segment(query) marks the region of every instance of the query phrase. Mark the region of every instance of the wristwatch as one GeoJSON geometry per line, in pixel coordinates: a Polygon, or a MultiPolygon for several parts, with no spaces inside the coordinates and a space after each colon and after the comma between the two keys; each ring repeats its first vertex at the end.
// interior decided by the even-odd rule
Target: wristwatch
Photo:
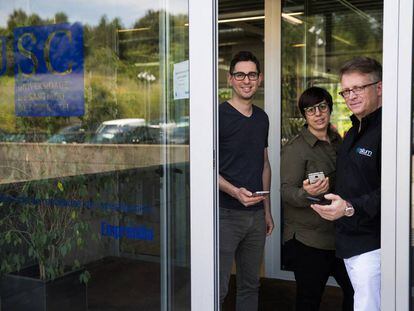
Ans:
{"type": "Polygon", "coordinates": [[[353,216],[355,212],[355,210],[351,203],[350,204],[347,200],[346,202],[345,200],[346,206],[344,210],[344,216],[349,217],[353,216]]]}

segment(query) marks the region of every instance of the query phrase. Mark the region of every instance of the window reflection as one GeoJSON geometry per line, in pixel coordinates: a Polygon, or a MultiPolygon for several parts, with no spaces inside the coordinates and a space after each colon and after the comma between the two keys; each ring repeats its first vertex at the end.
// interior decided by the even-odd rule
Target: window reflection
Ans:
{"type": "MultiPolygon", "coordinates": [[[[163,115],[161,89],[163,81],[160,81],[160,47],[159,30],[160,10],[141,11],[135,21],[116,17],[110,19],[103,11],[100,18],[85,17],[84,23],[78,23],[63,12],[51,13],[50,18],[19,8],[14,10],[11,4],[3,13],[8,15],[7,21],[0,29],[2,63],[1,70],[1,97],[4,108],[1,116],[0,141],[9,142],[88,143],[98,143],[96,130],[106,121],[127,118],[137,118],[144,119],[147,126],[162,129],[176,127],[168,133],[163,133],[168,137],[169,143],[189,143],[188,124],[183,123],[180,118],[188,116],[188,106],[173,100],[167,118],[163,115]],[[65,55],[78,52],[71,45],[74,41],[72,32],[60,29],[82,24],[82,44],[79,49],[80,55],[72,57],[65,62],[59,60],[65,55]],[[60,78],[65,73],[74,83],[60,87],[68,90],[57,93],[53,88],[48,92],[33,93],[30,88],[42,88],[60,78]],[[79,123],[85,138],[73,139],[58,138],[54,135],[69,135],[72,126],[76,127],[79,123]],[[36,71],[37,75],[29,84],[22,85],[14,79],[15,66],[22,76],[28,77],[36,71]],[[82,62],[82,78],[76,81],[77,77],[71,72],[78,60],[82,62]],[[42,50],[35,50],[35,42],[44,44],[42,50]],[[50,78],[41,71],[41,66],[50,71],[50,78]],[[78,96],[73,89],[78,84],[82,91],[78,96]],[[67,113],[64,109],[75,109],[76,105],[79,110],[74,113],[67,113]],[[34,118],[40,116],[54,116],[54,118],[34,118]],[[57,31],[50,30],[57,25],[61,25],[57,31]],[[28,105],[33,105],[33,109],[29,110],[28,105]],[[22,93],[23,86],[27,91],[22,93]],[[16,119],[15,114],[22,116],[16,119]],[[13,48],[15,39],[17,46],[13,48]]],[[[189,53],[185,43],[187,38],[186,30],[187,16],[183,14],[171,14],[169,18],[171,25],[171,52],[182,51],[182,60],[189,53]]],[[[167,143],[158,139],[146,139],[146,143],[167,143]]],[[[129,143],[127,140],[114,143],[129,143]]],[[[144,140],[134,139],[134,143],[144,140]]]]}
{"type": "Polygon", "coordinates": [[[343,99],[338,93],[340,89],[338,74],[339,69],[344,62],[356,56],[367,56],[382,61],[382,43],[383,1],[371,1],[367,2],[355,1],[311,1],[300,1],[282,1],[282,28],[281,43],[282,47],[281,124],[281,145],[285,144],[297,134],[306,122],[301,115],[297,105],[300,94],[309,87],[316,86],[324,88],[332,95],[334,104],[331,123],[342,137],[351,126],[350,113],[343,99]]]}
{"type": "Polygon", "coordinates": [[[333,0],[324,2],[304,1],[282,1],[282,145],[295,135],[304,123],[296,106],[299,95],[307,88],[314,85],[327,89],[333,97],[335,105],[331,121],[342,136],[350,128],[349,113],[343,100],[338,94],[340,90],[337,73],[341,64],[355,56],[369,56],[378,60],[382,60],[382,23],[383,1],[362,2],[358,1],[338,1],[333,0]]]}
{"type": "MultiPolygon", "coordinates": [[[[171,1],[168,12],[153,1],[99,1],[56,1],[52,3],[43,0],[23,1],[15,0],[2,4],[0,26],[0,155],[2,162],[0,169],[0,277],[7,276],[7,282],[0,281],[0,309],[12,310],[25,294],[22,290],[12,291],[13,278],[20,274],[40,275],[45,280],[56,280],[72,270],[81,270],[71,284],[83,284],[79,290],[68,291],[81,305],[72,305],[75,310],[95,310],[160,309],[162,299],[172,301],[171,309],[188,309],[190,304],[189,181],[189,101],[187,96],[176,97],[173,87],[176,82],[173,72],[176,64],[188,62],[188,1],[171,1]],[[167,282],[168,293],[161,291],[160,278],[167,282]],[[166,232],[169,241],[163,240],[162,231],[166,232]],[[167,249],[168,257],[162,254],[161,248],[167,249]],[[88,295],[83,283],[88,282],[88,295]]],[[[58,306],[66,305],[70,295],[54,291],[51,296],[36,292],[36,297],[51,297],[58,306]]],[[[185,86],[185,65],[180,82],[185,86]]],[[[22,309],[31,309],[34,305],[25,305],[22,309]]],[[[188,87],[179,94],[188,94],[188,87]]]]}
{"type": "MultiPolygon", "coordinates": [[[[236,3],[233,1],[219,0],[219,19],[218,23],[219,31],[219,62],[218,66],[219,74],[219,103],[231,98],[232,89],[227,86],[227,74],[229,70],[229,65],[231,60],[236,53],[243,50],[251,51],[259,60],[264,65],[264,1],[249,1],[241,3],[236,3]]],[[[262,84],[255,96],[255,105],[264,108],[264,90],[262,84]]]]}

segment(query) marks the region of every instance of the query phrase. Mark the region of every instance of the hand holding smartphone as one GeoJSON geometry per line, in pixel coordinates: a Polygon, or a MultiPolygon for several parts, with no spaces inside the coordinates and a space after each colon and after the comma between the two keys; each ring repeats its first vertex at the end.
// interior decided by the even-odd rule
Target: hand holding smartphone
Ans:
{"type": "Polygon", "coordinates": [[[269,194],[271,192],[269,191],[257,191],[253,193],[252,196],[252,197],[265,196],[269,194]]]}
{"type": "Polygon", "coordinates": [[[314,173],[309,173],[308,175],[309,183],[311,184],[315,183],[319,180],[321,180],[325,179],[325,177],[324,172],[316,172],[314,173]]]}
{"type": "Polygon", "coordinates": [[[316,197],[306,196],[307,200],[311,202],[311,204],[327,205],[331,204],[331,201],[326,199],[323,197],[316,197]]]}

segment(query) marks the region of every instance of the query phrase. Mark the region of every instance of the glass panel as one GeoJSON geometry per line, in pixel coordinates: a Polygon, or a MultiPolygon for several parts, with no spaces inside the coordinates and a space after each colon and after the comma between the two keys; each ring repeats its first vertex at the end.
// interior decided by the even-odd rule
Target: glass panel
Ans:
{"type": "Polygon", "coordinates": [[[292,1],[282,1],[282,26],[281,44],[282,48],[281,123],[281,145],[285,144],[299,132],[305,122],[301,115],[297,105],[299,97],[304,90],[311,86],[318,86],[326,89],[332,95],[334,104],[333,112],[331,116],[331,123],[336,128],[340,135],[344,135],[351,125],[349,117],[350,113],[343,99],[339,96],[340,86],[338,76],[339,69],[344,62],[356,56],[366,56],[374,58],[382,62],[382,35],[383,13],[383,1],[365,1],[353,0],[345,1],[339,0],[313,1],[296,0],[292,1]]]}
{"type": "MultiPolygon", "coordinates": [[[[410,289],[409,294],[410,292],[409,302],[410,306],[410,310],[414,310],[414,197],[413,192],[414,188],[414,166],[411,164],[411,176],[410,180],[411,184],[411,206],[410,211],[411,215],[410,220],[410,242],[409,246],[410,262],[410,289]]],[[[411,159],[413,159],[414,153],[414,114],[410,117],[412,118],[411,139],[411,159]]],[[[414,96],[412,95],[411,111],[414,111],[414,96]]],[[[414,75],[412,78],[412,94],[414,94],[414,75]]],[[[414,63],[411,70],[413,74],[414,71],[414,63]]],[[[413,50],[414,52],[414,47],[413,50]]]]}
{"type": "Polygon", "coordinates": [[[347,1],[334,0],[324,1],[282,1],[282,141],[282,145],[295,135],[304,122],[297,107],[297,102],[302,91],[313,85],[322,87],[328,90],[333,97],[335,105],[331,120],[342,136],[350,126],[349,113],[344,101],[338,94],[339,89],[338,70],[344,62],[356,56],[367,56],[382,61],[382,35],[383,1],[361,1],[357,0],[347,1]]]}
{"type": "MultiPolygon", "coordinates": [[[[264,73],[264,0],[257,1],[245,0],[241,1],[219,0],[219,50],[219,62],[218,66],[219,74],[219,103],[231,98],[232,90],[227,84],[227,76],[231,59],[238,51],[247,50],[252,52],[259,60],[262,68],[261,69],[264,73]]],[[[264,108],[264,89],[262,84],[255,96],[255,105],[264,108]]]]}
{"type": "Polygon", "coordinates": [[[0,155],[2,163],[0,167],[0,310],[36,310],[45,306],[67,310],[158,310],[165,306],[175,309],[190,309],[189,169],[188,2],[183,0],[175,1],[86,1],[0,0],[0,155]]]}
{"type": "Polygon", "coordinates": [[[163,299],[163,310],[190,310],[190,219],[190,188],[189,145],[189,87],[188,4],[188,0],[173,0],[168,2],[169,14],[165,14],[163,22],[166,30],[161,47],[162,67],[165,82],[162,101],[164,105],[161,126],[164,134],[163,143],[170,146],[163,149],[165,161],[164,171],[165,175],[162,181],[161,188],[163,192],[161,202],[164,207],[164,218],[162,229],[164,240],[164,266],[162,280],[164,288],[163,299]]]}

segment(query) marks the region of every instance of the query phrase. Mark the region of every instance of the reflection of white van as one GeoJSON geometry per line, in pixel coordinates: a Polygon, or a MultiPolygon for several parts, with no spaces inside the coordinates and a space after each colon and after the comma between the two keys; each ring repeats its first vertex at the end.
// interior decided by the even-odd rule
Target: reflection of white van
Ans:
{"type": "Polygon", "coordinates": [[[146,125],[145,119],[135,118],[129,119],[121,119],[106,121],[101,124],[96,131],[95,135],[90,142],[95,143],[112,143],[116,144],[123,143],[143,143],[148,142],[149,138],[148,131],[146,125]]]}

